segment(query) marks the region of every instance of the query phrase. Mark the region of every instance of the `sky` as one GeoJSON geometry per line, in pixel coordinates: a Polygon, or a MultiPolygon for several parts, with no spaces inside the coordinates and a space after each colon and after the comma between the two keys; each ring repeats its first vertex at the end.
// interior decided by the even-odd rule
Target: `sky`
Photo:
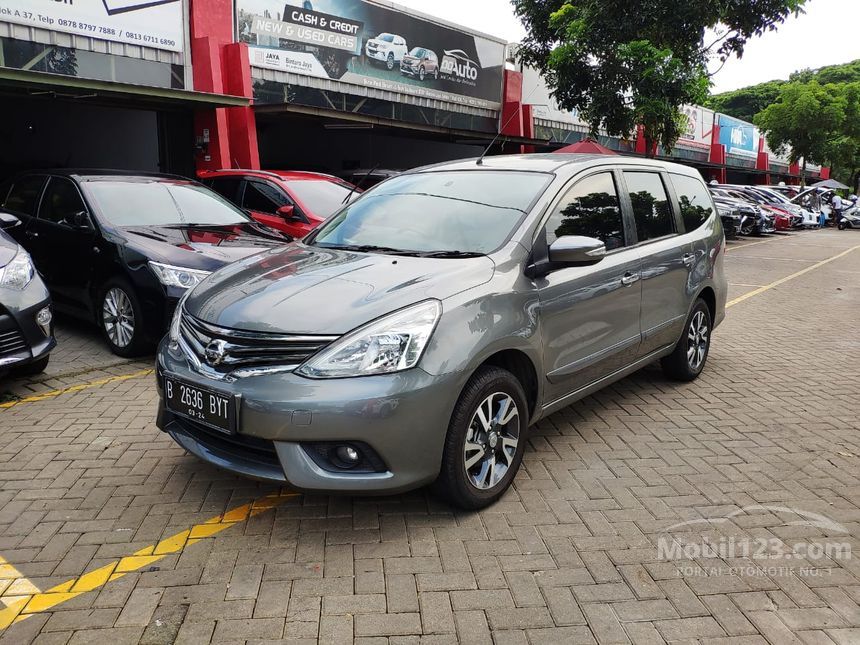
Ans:
{"type": "MultiPolygon", "coordinates": [[[[712,79],[714,93],[731,90],[774,79],[786,79],[791,72],[801,69],[848,62],[860,58],[860,0],[808,0],[805,14],[788,20],[779,30],[753,39],[748,43],[743,59],[731,59],[712,79]]],[[[523,27],[514,15],[509,0],[436,0],[428,4],[426,0],[394,0],[397,4],[515,42],[520,40],[525,34],[523,27]]],[[[719,66],[719,61],[713,61],[711,67],[713,73],[719,66]]]]}

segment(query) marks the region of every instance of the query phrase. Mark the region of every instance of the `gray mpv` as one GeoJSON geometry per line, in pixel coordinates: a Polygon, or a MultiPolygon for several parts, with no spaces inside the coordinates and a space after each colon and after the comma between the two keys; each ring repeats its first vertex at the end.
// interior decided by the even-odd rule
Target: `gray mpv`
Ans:
{"type": "Polygon", "coordinates": [[[455,505],[476,509],[496,501],[510,485],[522,461],[529,425],[659,358],[669,378],[694,380],[705,366],[713,329],[724,319],[727,286],[723,271],[725,244],[720,217],[699,174],[683,166],[641,159],[556,154],[501,157],[454,162],[412,171],[386,181],[348,205],[303,240],[232,264],[207,278],[180,302],[168,336],[162,341],[156,362],[160,401],[157,424],[190,453],[229,471],[306,490],[362,494],[401,491],[432,483],[455,505]]]}

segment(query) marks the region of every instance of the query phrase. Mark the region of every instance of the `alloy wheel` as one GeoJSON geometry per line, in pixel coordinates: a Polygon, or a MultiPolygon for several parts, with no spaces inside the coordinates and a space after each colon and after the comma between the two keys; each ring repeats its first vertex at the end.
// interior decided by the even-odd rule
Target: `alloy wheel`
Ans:
{"type": "Polygon", "coordinates": [[[707,319],[703,311],[697,311],[692,318],[688,332],[688,342],[687,357],[690,368],[694,371],[698,371],[706,357],[709,339],[709,329],[707,319]]]}
{"type": "Polygon", "coordinates": [[[521,421],[516,403],[510,395],[502,392],[496,392],[485,398],[473,415],[466,436],[464,447],[464,465],[468,481],[474,487],[480,490],[490,490],[500,483],[513,465],[519,442],[521,421]]]}
{"type": "Polygon", "coordinates": [[[422,81],[424,81],[425,77],[425,71],[423,67],[422,66],[419,70],[419,79],[422,81]]]}
{"type": "Polygon", "coordinates": [[[125,348],[132,342],[135,330],[135,321],[134,310],[130,299],[123,289],[113,286],[105,295],[102,310],[103,325],[109,339],[116,347],[125,348]]]}
{"type": "Polygon", "coordinates": [[[394,68],[394,61],[395,63],[394,55],[390,53],[387,58],[387,67],[390,71],[394,68]]]}

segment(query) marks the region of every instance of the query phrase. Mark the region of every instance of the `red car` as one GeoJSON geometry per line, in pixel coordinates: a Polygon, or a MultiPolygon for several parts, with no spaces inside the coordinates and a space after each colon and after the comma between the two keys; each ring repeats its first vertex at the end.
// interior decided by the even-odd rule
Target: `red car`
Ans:
{"type": "Polygon", "coordinates": [[[255,220],[298,239],[303,237],[342,206],[353,192],[354,196],[361,192],[351,184],[336,177],[319,173],[291,171],[232,170],[204,171],[198,174],[201,182],[249,213],[255,220]]]}

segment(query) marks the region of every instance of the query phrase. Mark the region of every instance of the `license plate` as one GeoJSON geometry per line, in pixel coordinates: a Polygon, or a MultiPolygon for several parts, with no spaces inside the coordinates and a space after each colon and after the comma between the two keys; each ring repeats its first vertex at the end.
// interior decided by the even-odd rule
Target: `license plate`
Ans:
{"type": "Polygon", "coordinates": [[[236,401],[233,396],[219,393],[190,384],[173,378],[169,376],[164,376],[164,388],[165,402],[167,409],[174,413],[188,418],[224,433],[231,434],[236,433],[236,401]]]}

